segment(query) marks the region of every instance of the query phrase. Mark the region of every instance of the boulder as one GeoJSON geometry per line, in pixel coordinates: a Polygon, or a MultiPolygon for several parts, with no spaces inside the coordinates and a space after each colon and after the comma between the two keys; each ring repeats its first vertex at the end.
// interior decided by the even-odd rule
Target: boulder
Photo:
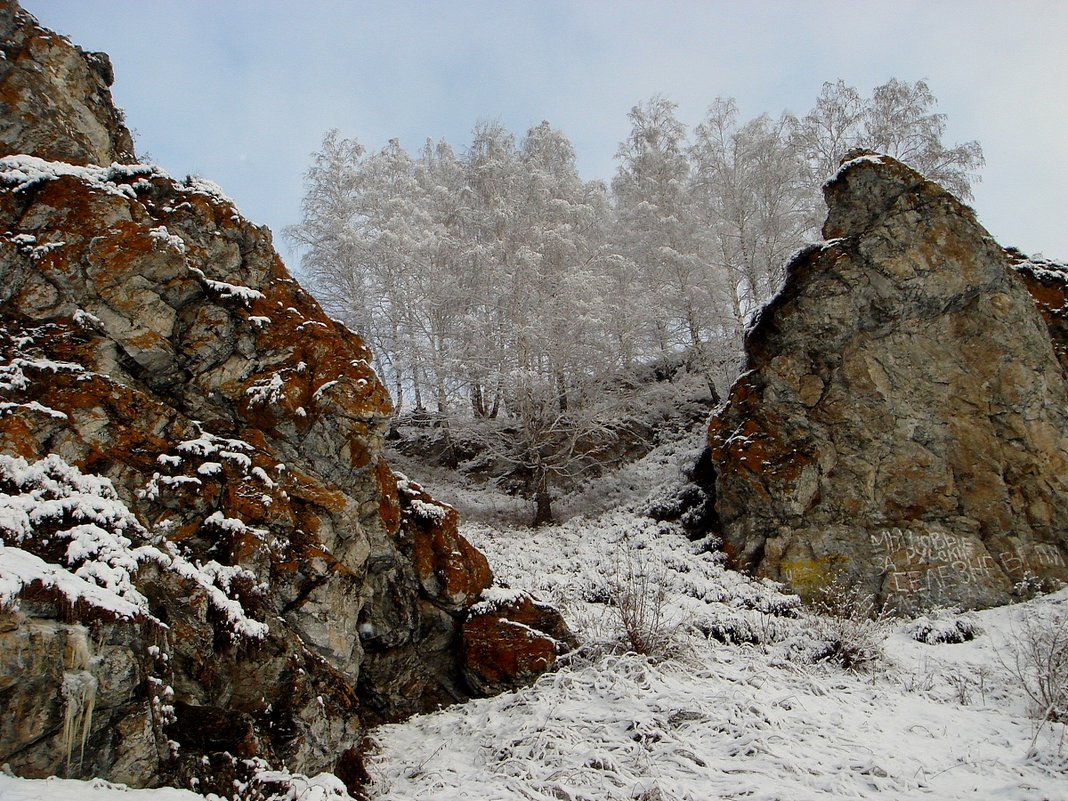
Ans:
{"type": "Polygon", "coordinates": [[[394,474],[381,455],[392,406],[361,337],[333,319],[293,280],[273,248],[270,231],[250,223],[216,185],[200,179],[175,180],[156,167],[133,163],[129,135],[109,99],[107,58],[85,55],[7,0],[0,0],[2,119],[0,129],[0,239],[0,709],[0,760],[23,776],[98,776],[139,787],[173,783],[223,795],[276,766],[311,775],[333,770],[354,789],[363,776],[359,748],[368,726],[468,698],[475,691],[462,672],[461,625],[493,577],[485,558],[458,534],[456,512],[394,474]]]}
{"type": "Polygon", "coordinates": [[[525,593],[494,588],[485,593],[482,601],[471,609],[462,631],[462,648],[463,670],[469,684],[479,693],[489,695],[516,688],[529,683],[556,664],[558,657],[576,648],[578,643],[558,611],[525,593]]]}
{"type": "Polygon", "coordinates": [[[737,566],[790,584],[804,596],[837,578],[856,583],[896,609],[909,610],[935,605],[988,606],[1008,602],[1017,584],[1030,578],[1068,580],[1068,385],[1058,346],[1018,271],[967,208],[940,187],[890,157],[856,153],[824,187],[829,210],[822,243],[803,250],[788,265],[784,287],[757,317],[746,336],[746,368],[708,428],[717,508],[729,557],[737,566]]]}

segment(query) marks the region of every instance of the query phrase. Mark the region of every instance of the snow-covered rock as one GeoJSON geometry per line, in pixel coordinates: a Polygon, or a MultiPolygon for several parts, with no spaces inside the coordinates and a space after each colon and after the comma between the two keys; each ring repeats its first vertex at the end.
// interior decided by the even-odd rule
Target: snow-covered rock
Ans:
{"type": "Polygon", "coordinates": [[[1010,265],[1004,252],[978,223],[973,212],[940,187],[890,157],[849,160],[825,188],[829,211],[822,244],[804,250],[790,262],[782,291],[762,311],[746,337],[747,368],[709,428],[717,507],[727,548],[736,566],[787,582],[808,595],[841,573],[903,610],[938,605],[988,606],[1008,602],[1015,585],[1030,578],[1068,580],[1068,379],[1048,327],[1018,275],[1026,273],[1048,293],[1047,320],[1063,315],[1064,283],[1051,267],[1010,265]]]}

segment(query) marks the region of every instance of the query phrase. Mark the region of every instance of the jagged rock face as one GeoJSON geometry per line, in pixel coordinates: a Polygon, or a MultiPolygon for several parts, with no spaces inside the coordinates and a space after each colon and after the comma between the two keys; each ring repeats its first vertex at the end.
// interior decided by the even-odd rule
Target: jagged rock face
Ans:
{"type": "Polygon", "coordinates": [[[123,124],[121,114],[112,103],[109,88],[113,81],[112,66],[106,54],[85,52],[74,46],[65,38],[42,28],[12,0],[0,0],[0,156],[33,152],[45,159],[60,160],[79,165],[134,162],[134,150],[131,135],[123,124]]]}
{"type": "Polygon", "coordinates": [[[1007,249],[1007,255],[1016,274],[1020,277],[1031,294],[1042,317],[1046,324],[1058,358],[1063,368],[1068,372],[1068,265],[1041,258],[1029,258],[1014,249],[1007,249]]]}
{"type": "Polygon", "coordinates": [[[1048,330],[1025,286],[970,211],[939,187],[891,158],[868,155],[847,162],[825,188],[829,211],[822,244],[803,251],[788,265],[785,287],[756,320],[746,339],[748,369],[733,387],[727,406],[709,423],[710,449],[716,472],[717,505],[729,554],[738,565],[790,583],[804,595],[842,573],[902,610],[938,604],[993,605],[1008,600],[1015,584],[1029,576],[1068,579],[1068,387],[1048,330]]]}
{"type": "MultiPolygon", "coordinates": [[[[200,743],[180,711],[212,709],[254,731],[260,718],[263,744],[213,741],[208,748],[324,769],[359,737],[359,706],[352,690],[365,658],[360,626],[394,632],[394,648],[413,649],[420,638],[419,585],[415,571],[399,552],[400,512],[394,477],[378,455],[390,407],[358,337],[327,319],[284,271],[265,231],[249,224],[208,186],[180,185],[151,168],[78,168],[21,156],[0,160],[0,215],[9,234],[0,243],[0,335],[3,406],[0,421],[3,451],[33,465],[51,455],[89,475],[105,477],[141,526],[122,530],[132,549],[157,546],[182,565],[137,557],[129,579],[148,603],[137,619],[138,636],[122,635],[141,682],[155,676],[145,658],[152,644],[166,652],[177,717],[163,732],[193,759],[200,743]],[[241,604],[237,622],[223,618],[227,603],[212,599],[213,590],[241,604]],[[330,698],[335,716],[323,716],[318,697],[330,698]],[[186,565],[205,568],[190,581],[186,565]]],[[[60,515],[45,547],[46,511],[31,513],[32,539],[5,531],[7,543],[62,565],[65,551],[85,549],[77,526],[101,524],[60,515]]],[[[51,757],[36,747],[4,756],[18,770],[43,770],[51,757]]],[[[431,683],[413,688],[408,702],[417,709],[455,695],[431,683]]],[[[26,498],[35,486],[10,478],[8,496],[26,498]]],[[[94,727],[106,739],[118,731],[100,709],[94,727]]],[[[89,734],[91,755],[105,757],[112,748],[89,734]]],[[[117,776],[113,765],[90,762],[84,772],[117,776]]],[[[455,604],[443,598],[445,641],[455,604]]],[[[121,778],[145,784],[146,774],[121,778]]]]}
{"type": "Polygon", "coordinates": [[[15,103],[7,87],[29,85],[4,64],[4,143],[16,155],[0,158],[0,597],[0,709],[0,759],[22,775],[101,776],[139,786],[174,782],[224,794],[268,764],[306,773],[333,770],[352,783],[360,777],[358,746],[368,725],[470,697],[461,664],[460,627],[493,578],[485,558],[458,534],[456,513],[393,473],[380,455],[391,406],[360,337],[332,319],[293,281],[273,249],[269,231],[249,223],[213,183],[175,180],[153,166],[108,164],[129,146],[116,112],[96,114],[93,99],[107,98],[94,62],[14,7],[0,5],[0,27],[17,43],[19,74],[52,77],[47,119],[17,119],[32,92],[15,103]],[[66,139],[47,133],[52,123],[70,130],[66,139]]]}

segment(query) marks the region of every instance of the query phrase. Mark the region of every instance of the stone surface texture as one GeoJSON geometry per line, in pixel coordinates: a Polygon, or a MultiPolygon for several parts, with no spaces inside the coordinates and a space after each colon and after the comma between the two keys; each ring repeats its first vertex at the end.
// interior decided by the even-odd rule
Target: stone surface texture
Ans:
{"type": "Polygon", "coordinates": [[[1063,368],[1068,369],[1068,265],[1043,258],[1031,258],[1010,247],[1006,252],[1011,265],[1031,294],[1051,336],[1056,354],[1063,368]]]}
{"type": "Polygon", "coordinates": [[[579,644],[555,610],[524,593],[514,593],[504,598],[488,599],[473,607],[462,632],[464,674],[470,685],[485,694],[494,694],[531,681],[556,664],[558,657],[574,649],[579,644]]]}
{"type": "Polygon", "coordinates": [[[108,59],[83,53],[7,0],[0,0],[4,58],[0,62],[0,225],[0,707],[0,760],[22,776],[99,776],[137,786],[176,784],[224,794],[270,765],[308,774],[334,770],[355,791],[360,778],[359,747],[368,725],[436,708],[487,689],[469,684],[462,668],[461,625],[493,578],[485,558],[458,534],[456,512],[394,474],[380,455],[392,406],[359,336],[328,317],[286,272],[266,229],[255,226],[210,181],[173,179],[156,168],[132,163],[131,140],[110,100],[108,59]]]}
{"type": "Polygon", "coordinates": [[[106,54],[84,52],[56,33],[42,28],[12,0],[0,0],[0,118],[0,156],[31,152],[50,160],[61,160],[80,165],[134,162],[134,145],[120,112],[112,102],[109,88],[114,78],[110,60],[106,54]]]}
{"type": "Polygon", "coordinates": [[[892,158],[856,153],[824,187],[829,210],[822,243],[804,250],[789,263],[784,287],[755,320],[746,338],[747,368],[708,428],[718,511],[728,554],[737,566],[787,582],[804,595],[826,586],[832,577],[855,582],[900,610],[936,605],[990,606],[1008,601],[1019,581],[1068,578],[1068,389],[1064,368],[1064,273],[1018,258],[1016,269],[967,208],[941,188],[892,158]]]}

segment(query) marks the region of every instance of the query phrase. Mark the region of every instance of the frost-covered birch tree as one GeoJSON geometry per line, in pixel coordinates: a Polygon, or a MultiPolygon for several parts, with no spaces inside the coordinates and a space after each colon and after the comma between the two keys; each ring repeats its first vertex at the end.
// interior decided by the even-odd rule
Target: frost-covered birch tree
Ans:
{"type": "Polygon", "coordinates": [[[700,370],[706,375],[712,396],[718,399],[712,358],[706,346],[710,330],[716,326],[714,295],[718,290],[717,277],[700,254],[698,222],[692,196],[685,126],[675,117],[676,105],[658,95],[630,110],[631,132],[616,152],[619,165],[612,187],[616,203],[618,242],[623,257],[635,266],[637,282],[632,291],[641,293],[649,333],[662,358],[682,348],[690,349],[700,370]]]}
{"type": "Polygon", "coordinates": [[[288,228],[286,234],[303,247],[302,268],[316,294],[327,310],[369,339],[379,373],[391,388],[398,412],[410,403],[418,410],[432,403],[443,414],[456,384],[449,373],[448,354],[457,315],[452,265],[447,263],[450,244],[448,227],[437,224],[442,188],[427,179],[395,139],[378,153],[368,154],[360,144],[332,132],[325,137],[322,148],[308,174],[302,224],[288,228]]]}
{"type": "Polygon", "coordinates": [[[554,478],[576,474],[583,462],[582,444],[601,437],[603,423],[594,412],[597,389],[613,362],[599,340],[599,315],[607,310],[603,304],[600,246],[594,235],[603,228],[598,217],[608,209],[603,200],[603,186],[584,184],[577,172],[574,150],[565,136],[545,122],[528,130],[520,150],[523,179],[519,211],[524,222],[513,301],[513,339],[509,347],[511,373],[507,391],[510,416],[517,421],[521,441],[514,455],[532,475],[536,525],[552,521],[551,484],[554,478]]]}
{"type": "Polygon", "coordinates": [[[985,163],[980,143],[971,141],[949,146],[943,142],[946,126],[946,116],[936,111],[937,100],[926,82],[922,80],[911,83],[893,78],[886,83],[875,88],[869,98],[863,98],[858,91],[841,80],[825,83],[813,109],[805,117],[791,119],[791,138],[794,146],[808,161],[811,181],[816,188],[836,171],[840,160],[850,149],[861,147],[894,156],[967,201],[972,197],[971,186],[978,178],[978,170],[985,163]]]}
{"type": "Polygon", "coordinates": [[[742,124],[734,99],[716,99],[697,128],[690,154],[693,163],[692,188],[695,211],[701,223],[701,257],[717,275],[716,311],[719,322],[720,354],[734,356],[740,352],[742,331],[749,316],[773,295],[782,280],[782,268],[789,256],[803,243],[814,236],[811,205],[805,181],[805,162],[791,145],[787,118],[762,115],[742,124]]]}
{"type": "Polygon", "coordinates": [[[603,250],[604,216],[609,212],[602,185],[584,183],[578,175],[573,147],[562,133],[543,123],[530,129],[518,146],[497,126],[478,128],[468,162],[469,182],[478,201],[480,228],[474,251],[488,281],[479,294],[487,300],[479,324],[486,349],[486,375],[492,377],[494,404],[473,431],[482,434],[485,446],[496,456],[528,475],[536,525],[552,521],[552,487],[561,477],[573,477],[581,469],[590,444],[603,435],[604,422],[593,413],[596,383],[603,379],[613,360],[599,335],[603,328],[603,250]]]}
{"type": "Polygon", "coordinates": [[[395,396],[401,391],[400,373],[397,367],[398,356],[393,347],[393,341],[375,318],[375,300],[380,290],[377,256],[373,252],[376,240],[374,210],[368,201],[368,156],[357,140],[343,138],[338,130],[331,130],[324,137],[322,145],[305,177],[306,190],[302,203],[302,223],[286,228],[285,235],[302,248],[301,266],[306,283],[328,312],[369,339],[378,373],[389,382],[395,396]]]}

